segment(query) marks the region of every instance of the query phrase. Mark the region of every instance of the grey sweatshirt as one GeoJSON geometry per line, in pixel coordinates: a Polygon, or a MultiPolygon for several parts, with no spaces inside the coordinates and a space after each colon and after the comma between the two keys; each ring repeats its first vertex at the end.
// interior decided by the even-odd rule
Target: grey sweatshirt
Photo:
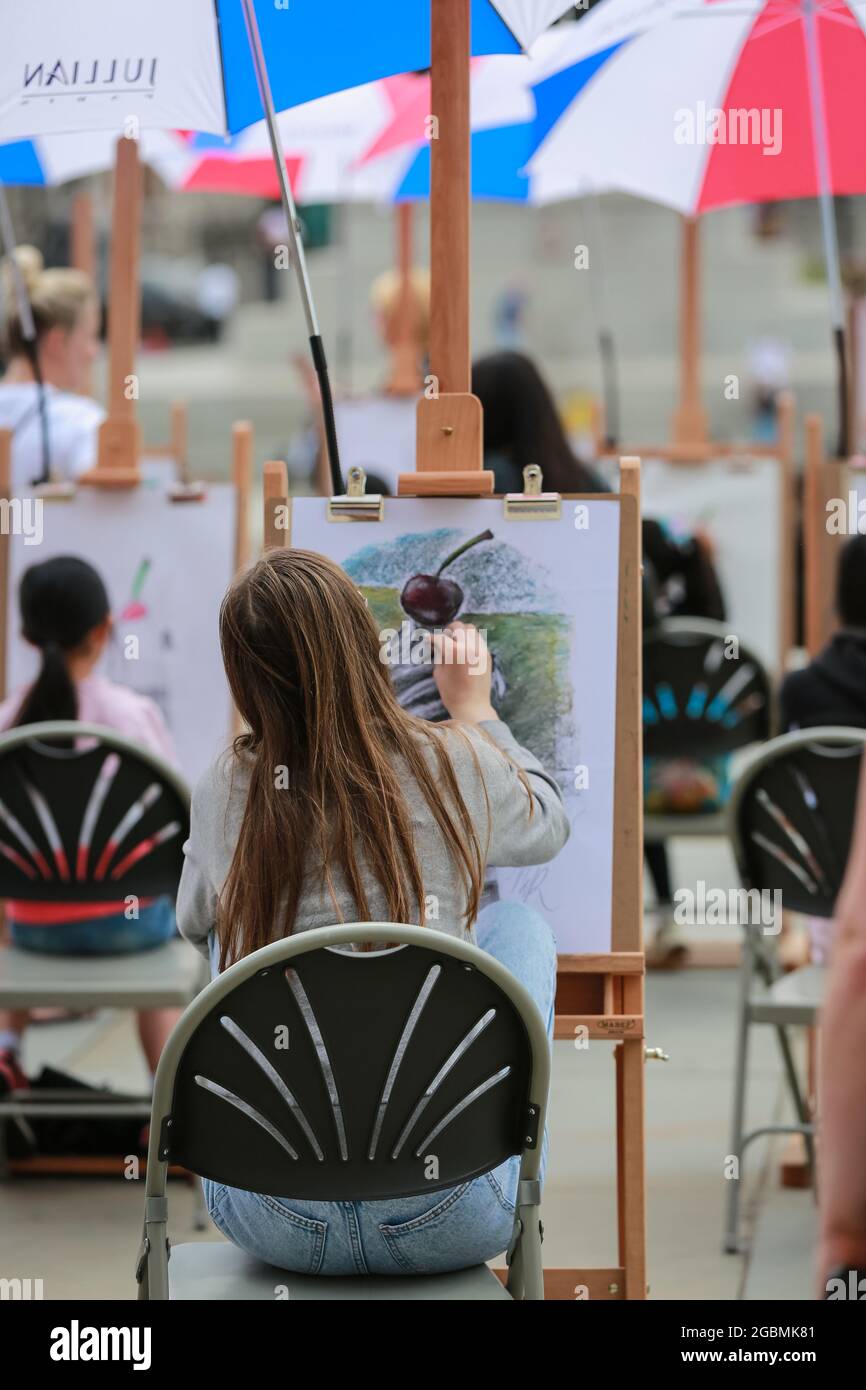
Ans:
{"type": "MultiPolygon", "coordinates": [[[[457,733],[449,735],[448,748],[462,795],[477,831],[482,851],[487,844],[487,866],[523,866],[543,863],[553,858],[567,841],[570,829],[558,785],[531,753],[517,744],[505,722],[488,721],[479,726],[489,737],[465,725],[477,753],[481,776],[472,753],[457,733]],[[531,788],[532,805],[513,763],[524,769],[531,788]],[[484,786],[490,803],[489,820],[485,801],[484,786]],[[499,749],[514,761],[510,764],[499,749]]],[[[181,934],[207,957],[209,935],[215,931],[218,898],[228,873],[246,804],[249,776],[242,760],[226,752],[204,773],[193,794],[190,836],[184,847],[185,861],[177,897],[177,922],[181,934]]],[[[467,901],[462,879],[420,789],[406,768],[401,780],[409,804],[426,899],[428,925],[462,937],[467,901]]],[[[353,900],[339,872],[333,875],[338,911],[328,891],[322,888],[319,864],[307,865],[294,931],[359,920],[353,900]]],[[[372,920],[389,921],[385,896],[379,884],[361,866],[372,920]]],[[[434,753],[426,754],[433,767],[434,753]]]]}

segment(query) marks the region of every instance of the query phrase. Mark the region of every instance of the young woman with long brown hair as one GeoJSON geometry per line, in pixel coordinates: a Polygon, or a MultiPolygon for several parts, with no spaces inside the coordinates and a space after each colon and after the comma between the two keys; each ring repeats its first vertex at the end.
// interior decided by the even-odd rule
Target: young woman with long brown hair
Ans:
{"type": "MultiPolygon", "coordinates": [[[[554,857],[568,837],[569,827],[557,784],[513,738],[492,707],[490,662],[480,633],[456,623],[436,638],[435,678],[450,721],[434,725],[406,713],[394,695],[375,623],[357,586],[332,561],[310,551],[274,550],[235,583],[224,600],[219,621],[223,658],[232,694],[249,730],[207,772],[194,793],[191,830],[177,904],[179,930],[210,957],[213,973],[288,933],[341,922],[380,920],[413,923],[472,939],[511,969],[530,991],[552,1034],[556,957],[552,932],[538,914],[518,903],[495,902],[479,910],[486,867],[542,863],[554,857]]],[[[226,1236],[266,1261],[305,1274],[433,1272],[464,1267],[502,1253],[511,1234],[519,1162],[511,1158],[497,1170],[447,1192],[392,1201],[342,1203],[284,1201],[206,1182],[210,1214],[226,1236]]]]}

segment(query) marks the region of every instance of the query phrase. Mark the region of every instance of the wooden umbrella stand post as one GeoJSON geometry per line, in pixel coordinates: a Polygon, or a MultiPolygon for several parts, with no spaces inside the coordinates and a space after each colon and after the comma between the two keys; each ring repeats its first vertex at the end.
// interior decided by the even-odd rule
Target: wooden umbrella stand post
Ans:
{"type": "Polygon", "coordinates": [[[143,193],[142,173],[137,141],[122,136],[117,145],[112,233],[108,344],[109,359],[107,417],[100,428],[96,467],[80,477],[79,483],[105,487],[128,488],[137,486],[141,478],[139,463],[142,450],[142,434],[137,412],[138,380],[135,371],[141,316],[139,277],[140,228],[143,193]]]}
{"type": "Polygon", "coordinates": [[[680,399],[672,421],[672,447],[680,457],[705,457],[710,450],[707,413],[702,404],[700,371],[701,343],[700,254],[698,219],[684,216],[682,223],[680,278],[680,399]]]}
{"type": "Polygon", "coordinates": [[[431,282],[430,372],[417,411],[416,471],[399,475],[398,495],[491,495],[494,487],[494,473],[483,469],[483,428],[481,403],[471,392],[471,369],[469,307],[470,175],[469,79],[470,57],[470,0],[452,0],[431,6],[431,185],[430,208],[431,282]]]}

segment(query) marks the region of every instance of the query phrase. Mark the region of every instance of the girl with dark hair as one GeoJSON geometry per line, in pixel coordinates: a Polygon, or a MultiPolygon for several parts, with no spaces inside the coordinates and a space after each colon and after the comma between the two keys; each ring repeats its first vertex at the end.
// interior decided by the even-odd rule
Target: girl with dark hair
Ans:
{"type": "MultiPolygon", "coordinates": [[[[23,636],[40,654],[41,666],[34,683],[0,704],[0,730],[48,721],[73,720],[113,728],[168,761],[175,762],[174,750],[160,711],[153,701],[96,673],[111,632],[111,618],[107,594],[101,577],[86,561],[73,557],[57,557],[27,569],[18,590],[23,636]]],[[[169,899],[141,900],[136,920],[127,920],[124,901],[83,905],[31,902],[7,902],[6,915],[13,944],[25,950],[71,955],[116,954],[146,949],[168,940],[175,932],[174,913],[169,899]]],[[[19,1059],[27,1011],[0,1011],[0,1085],[22,1090],[27,1084],[19,1059]]],[[[178,1012],[174,1009],[153,1009],[138,1012],[139,1034],[152,1073],[178,1012]]]]}
{"type": "Polygon", "coordinates": [[[578,460],[572,451],[551,392],[531,359],[519,351],[502,351],[481,358],[472,365],[472,392],[481,400],[484,420],[484,466],[494,472],[496,493],[523,492],[523,468],[536,463],[542,470],[544,488],[551,491],[580,493],[607,491],[606,486],[596,473],[578,460]]]}
{"type": "MultiPolygon", "coordinates": [[[[213,974],[284,935],[338,922],[385,921],[412,923],[473,940],[511,970],[530,992],[552,1035],[556,969],[555,943],[547,922],[524,904],[501,901],[479,908],[486,866],[541,864],[553,858],[568,838],[569,824],[557,783],[515,739],[492,707],[490,657],[479,632],[455,623],[436,636],[435,680],[449,719],[435,724],[409,714],[397,701],[374,619],[360,590],[344,571],[319,553],[275,549],[234,583],[223,604],[219,628],[229,688],[248,729],[196,787],[177,908],[180,932],[209,956],[213,974]]],[[[514,1216],[519,1158],[452,1190],[391,1201],[315,1202],[276,1198],[209,1182],[204,1185],[212,1217],[225,1236],[266,1261],[297,1272],[340,1275],[446,1271],[492,1258],[508,1246],[514,1216]]]]}

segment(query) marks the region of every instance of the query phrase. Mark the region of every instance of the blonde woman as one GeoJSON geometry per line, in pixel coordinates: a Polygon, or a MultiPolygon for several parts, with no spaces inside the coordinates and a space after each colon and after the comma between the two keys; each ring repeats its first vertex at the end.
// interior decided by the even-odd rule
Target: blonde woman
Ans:
{"type": "MultiPolygon", "coordinates": [[[[100,307],[96,288],[86,273],[68,268],[44,268],[40,253],[32,247],[20,246],[15,254],[33,312],[39,368],[44,387],[44,403],[52,478],[72,480],[96,463],[97,433],[104,416],[102,409],[84,394],[91,368],[99,350],[100,307]]],[[[31,354],[19,314],[14,272],[8,263],[3,266],[4,300],[6,307],[4,345],[8,366],[0,386],[0,429],[12,431],[12,491],[24,492],[45,475],[45,457],[40,395],[31,354]]]]}

